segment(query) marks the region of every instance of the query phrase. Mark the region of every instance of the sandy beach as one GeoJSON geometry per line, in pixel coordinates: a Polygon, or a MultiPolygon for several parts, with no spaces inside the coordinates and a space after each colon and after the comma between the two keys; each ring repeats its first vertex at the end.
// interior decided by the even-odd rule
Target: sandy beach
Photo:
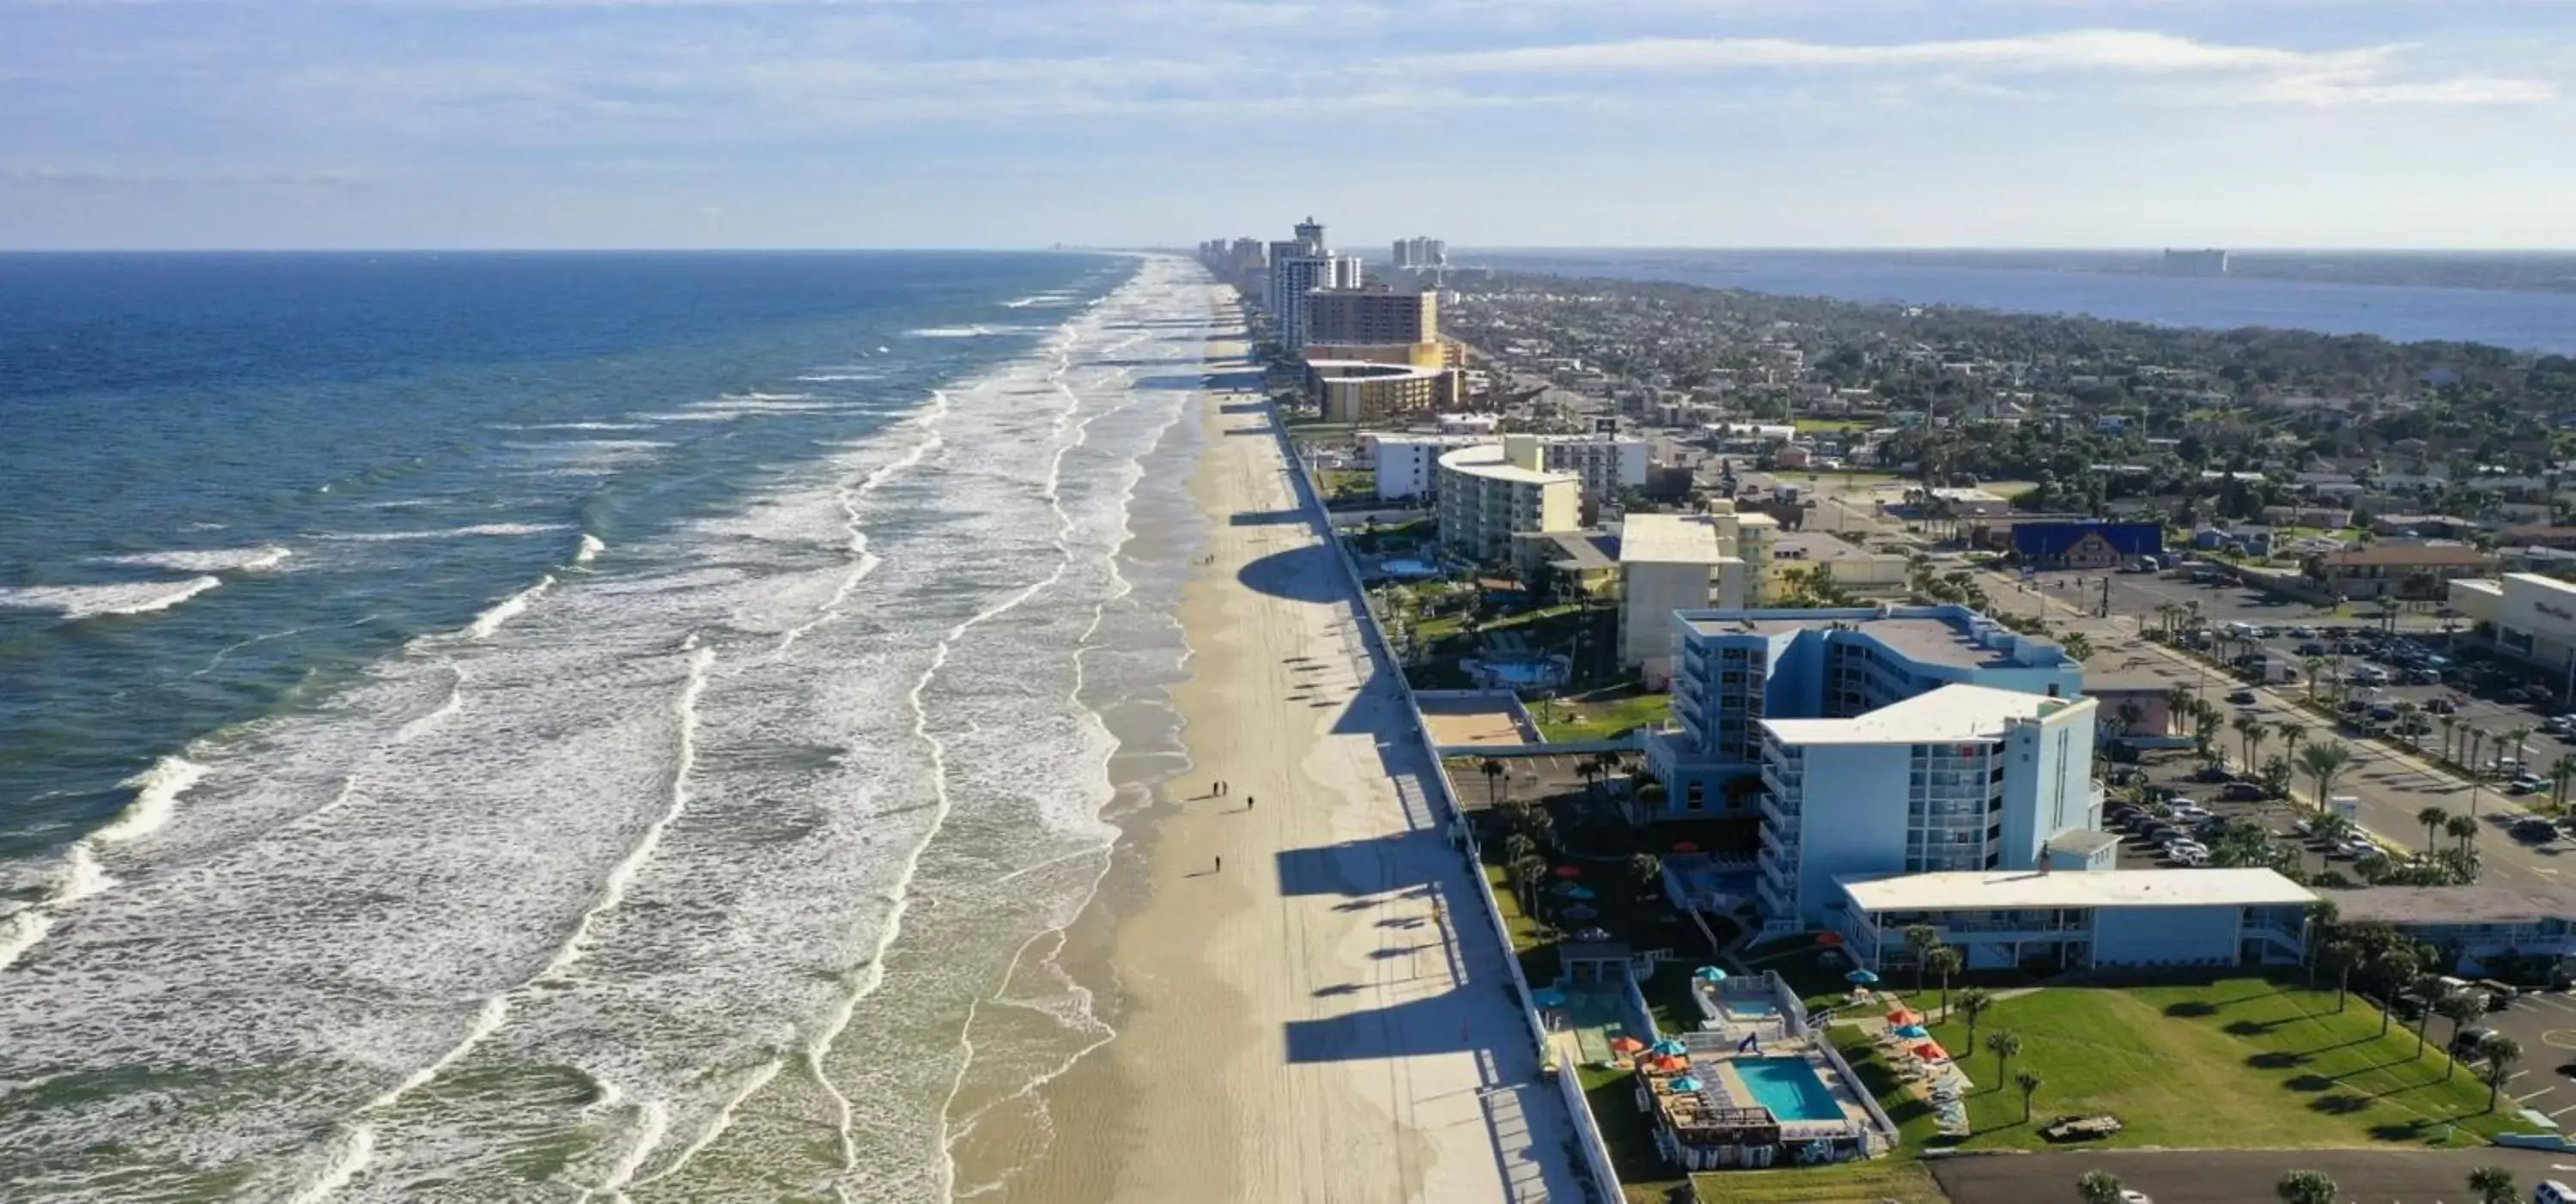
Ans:
{"type": "Polygon", "coordinates": [[[1190,680],[1176,692],[1193,769],[1130,827],[1132,840],[1091,915],[1069,936],[1066,963],[1105,972],[1104,1014],[1115,1018],[1117,1038],[1045,1088],[1046,1149],[1009,1176],[999,1195],[1048,1202],[1223,1200],[1370,1201],[1579,1200],[1560,1101],[1538,1077],[1495,940],[1478,933],[1471,872],[1436,828],[1423,775],[1432,770],[1383,667],[1369,659],[1351,619],[1356,603],[1310,513],[1302,511],[1226,290],[1209,287],[1211,305],[1226,305],[1207,357],[1207,448],[1192,485],[1212,529],[1182,616],[1193,651],[1190,680]]]}

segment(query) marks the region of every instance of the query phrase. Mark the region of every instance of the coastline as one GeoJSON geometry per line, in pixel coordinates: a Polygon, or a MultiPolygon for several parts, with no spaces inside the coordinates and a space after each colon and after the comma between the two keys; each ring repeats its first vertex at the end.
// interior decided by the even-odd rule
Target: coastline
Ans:
{"type": "MultiPolygon", "coordinates": [[[[1446,913],[1475,904],[1468,869],[1438,831],[1416,776],[1431,767],[1349,619],[1354,603],[1330,551],[1299,504],[1226,289],[1207,289],[1216,314],[1195,415],[1204,437],[1189,482],[1210,563],[1192,565],[1179,610],[1190,654],[1170,694],[1190,768],[1110,817],[1127,830],[1093,899],[1045,962],[1093,990],[1093,1013],[1115,1036],[1027,1094],[1033,1105],[1015,1124],[983,1125],[952,1147],[960,1193],[1062,1204],[1112,1200],[1577,1199],[1581,1193],[1560,1141],[1565,1123],[1554,1090],[1540,1085],[1519,1019],[1502,990],[1502,952],[1452,930],[1446,913]]],[[[1121,772],[1122,799],[1139,780],[1121,772]]]]}

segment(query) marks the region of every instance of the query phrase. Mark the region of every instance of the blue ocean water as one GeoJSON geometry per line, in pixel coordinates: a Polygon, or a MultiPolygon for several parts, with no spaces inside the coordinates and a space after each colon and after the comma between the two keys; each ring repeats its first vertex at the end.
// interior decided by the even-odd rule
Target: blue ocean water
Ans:
{"type": "MultiPolygon", "coordinates": [[[[0,1198],[347,1199],[945,1197],[944,1107],[976,1073],[959,1051],[966,1015],[1037,935],[1069,921],[1096,884],[1111,835],[1108,712],[1149,704],[1185,654],[1168,617],[1188,556],[1189,377],[1148,382],[1140,365],[1195,360],[1209,311],[1194,267],[1094,255],[784,254],[0,256],[0,1198]]],[[[1061,1029],[994,1053],[1021,1075],[1100,1041],[1075,992],[1049,1003],[1061,1029]]]]}
{"type": "Polygon", "coordinates": [[[2010,312],[2074,314],[2163,325],[2220,329],[2257,326],[2379,336],[2393,341],[2448,340],[2564,354],[2576,352],[2576,293],[2345,284],[2237,277],[2209,278],[1929,263],[1902,255],[1864,252],[1567,249],[1463,253],[1459,261],[1507,270],[1659,281],[1859,302],[1962,306],[2010,312]]]}

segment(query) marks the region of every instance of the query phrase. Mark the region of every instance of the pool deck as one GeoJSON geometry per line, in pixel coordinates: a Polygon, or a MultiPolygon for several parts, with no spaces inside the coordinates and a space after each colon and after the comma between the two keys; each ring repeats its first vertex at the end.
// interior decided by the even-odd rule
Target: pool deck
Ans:
{"type": "Polygon", "coordinates": [[[1736,985],[1695,982],[1692,988],[1704,1020],[1700,1031],[1682,1036],[1692,1047],[1693,1070],[1738,1106],[1762,1106],[1758,1096],[1731,1063],[1739,1059],[1795,1058],[1804,1062],[1832,1096],[1841,1111],[1841,1118],[1826,1121],[1778,1116],[1784,1141],[1842,1136],[1855,1127],[1868,1131],[1873,1122],[1855,1084],[1845,1082],[1822,1055],[1820,1041],[1812,1035],[1792,1035],[1781,1012],[1781,1002],[1765,993],[1759,996],[1736,985]],[[1755,1038],[1754,1048],[1738,1053],[1737,1047],[1748,1035],[1755,1038]]]}

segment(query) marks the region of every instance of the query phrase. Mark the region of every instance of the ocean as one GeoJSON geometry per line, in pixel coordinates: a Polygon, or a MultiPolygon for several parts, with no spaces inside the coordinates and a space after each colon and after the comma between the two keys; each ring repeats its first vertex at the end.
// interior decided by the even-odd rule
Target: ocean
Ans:
{"type": "Polygon", "coordinates": [[[1109,1037],[1082,987],[1046,961],[1103,874],[1116,822],[1178,765],[1178,722],[1162,699],[1188,654],[1172,617],[1198,538],[1185,483],[1201,437],[1189,414],[1209,315],[1194,266],[1077,254],[0,256],[0,1199],[95,1200],[943,1200],[957,1189],[945,1149],[972,1114],[1018,1097],[1109,1037]]]}
{"type": "Polygon", "coordinates": [[[2203,278],[2021,267],[1975,266],[1882,252],[1531,249],[1464,252],[1456,262],[1505,270],[1658,281],[1868,303],[1963,306],[2008,312],[2070,314],[2171,326],[2223,329],[2256,326],[2373,335],[2399,342],[2430,340],[2476,342],[2522,350],[2576,355],[2576,293],[2334,283],[2240,277],[2203,278]]]}

